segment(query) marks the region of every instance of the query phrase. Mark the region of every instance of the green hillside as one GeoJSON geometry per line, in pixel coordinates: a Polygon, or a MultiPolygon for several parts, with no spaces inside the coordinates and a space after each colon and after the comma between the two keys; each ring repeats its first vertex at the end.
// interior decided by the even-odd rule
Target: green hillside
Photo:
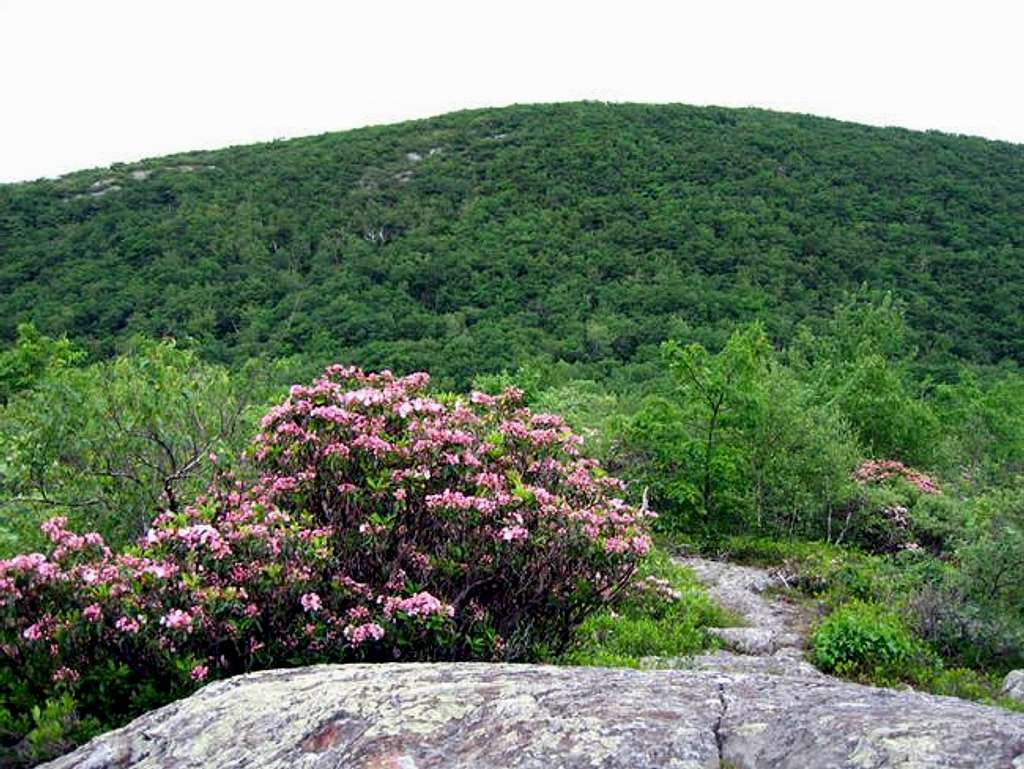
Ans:
{"type": "Polygon", "coordinates": [[[132,335],[190,337],[208,359],[233,363],[256,354],[350,360],[366,367],[429,368],[444,383],[460,386],[476,373],[514,367],[528,357],[550,356],[598,373],[609,363],[649,358],[662,339],[687,336],[717,347],[736,322],[761,317],[775,342],[789,341],[796,323],[826,315],[843,293],[864,283],[899,295],[925,360],[937,365],[956,357],[982,363],[1024,358],[1024,147],[972,138],[860,126],[819,118],[754,110],[582,103],[469,111],[403,124],[159,159],[0,188],[0,339],[13,340],[17,323],[31,320],[45,334],[66,333],[101,357],[132,335]]]}

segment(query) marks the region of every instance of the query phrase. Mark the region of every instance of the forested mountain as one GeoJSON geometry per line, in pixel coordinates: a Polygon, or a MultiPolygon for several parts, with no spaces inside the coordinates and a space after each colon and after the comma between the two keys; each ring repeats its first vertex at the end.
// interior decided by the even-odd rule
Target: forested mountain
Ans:
{"type": "Polygon", "coordinates": [[[806,638],[808,659],[826,674],[1024,709],[1003,684],[1024,669],[1024,271],[1024,146],[751,110],[585,103],[472,111],[393,126],[170,157],[0,188],[0,767],[31,766],[216,680],[246,672],[312,663],[461,660],[637,666],[728,645],[729,618],[671,553],[686,551],[773,569],[786,602],[821,614],[806,638]]]}
{"type": "Polygon", "coordinates": [[[476,373],[510,368],[537,355],[575,362],[584,370],[648,357],[666,337],[695,338],[717,348],[736,322],[761,317],[771,338],[785,343],[799,322],[826,315],[845,291],[865,283],[900,296],[924,359],[939,364],[954,357],[985,363],[1024,357],[1024,146],[947,135],[868,127],[807,116],[732,109],[580,103],[468,111],[416,122],[151,160],[0,188],[0,338],[11,341],[18,322],[30,321],[47,334],[66,333],[99,357],[111,353],[130,335],[189,337],[209,359],[232,363],[259,353],[352,361],[369,368],[430,369],[439,382],[460,386],[476,373]]]}

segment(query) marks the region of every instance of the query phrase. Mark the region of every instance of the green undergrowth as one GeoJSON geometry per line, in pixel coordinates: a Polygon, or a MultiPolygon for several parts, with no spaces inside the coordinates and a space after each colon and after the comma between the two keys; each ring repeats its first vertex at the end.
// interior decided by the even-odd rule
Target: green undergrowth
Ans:
{"type": "Polygon", "coordinates": [[[856,682],[877,686],[908,687],[939,695],[952,696],[1024,712],[1024,704],[999,696],[1002,678],[1014,662],[994,655],[985,658],[965,655],[960,649],[927,637],[936,610],[927,605],[926,597],[937,590],[954,566],[930,554],[908,552],[879,556],[822,542],[786,541],[748,537],[733,537],[723,542],[713,555],[743,564],[778,570],[793,591],[813,600],[822,615],[811,632],[809,658],[822,671],[856,682]]]}
{"type": "Polygon", "coordinates": [[[738,626],[742,621],[713,602],[690,570],[673,561],[669,549],[663,545],[655,549],[640,569],[632,587],[618,604],[591,617],[579,628],[575,646],[558,661],[562,664],[615,667],[640,667],[644,658],[656,657],[667,658],[690,656],[716,646],[716,640],[706,632],[707,627],[738,626]]]}

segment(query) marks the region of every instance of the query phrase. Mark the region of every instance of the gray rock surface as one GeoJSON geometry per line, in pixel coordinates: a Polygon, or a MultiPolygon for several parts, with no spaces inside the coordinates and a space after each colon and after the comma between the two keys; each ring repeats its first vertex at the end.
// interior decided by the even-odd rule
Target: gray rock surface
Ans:
{"type": "Polygon", "coordinates": [[[764,628],[746,627],[730,627],[728,628],[710,628],[709,633],[719,639],[726,648],[741,654],[752,655],[771,655],[775,650],[776,636],[772,631],[764,628]]]}
{"type": "Polygon", "coordinates": [[[859,686],[824,677],[688,670],[644,671],[473,664],[327,666],[262,672],[211,684],[189,698],[156,710],[48,765],[51,769],[168,769],[261,767],[375,769],[548,769],[586,767],[609,769],[835,769],[841,767],[869,769],[1022,769],[1024,765],[1024,716],[955,699],[859,686]]]}
{"type": "Polygon", "coordinates": [[[824,676],[814,680],[772,676],[735,677],[723,687],[724,714],[718,731],[724,763],[742,769],[794,769],[859,768],[944,769],[952,767],[974,767],[990,769],[1022,769],[1024,765],[1024,716],[1002,709],[983,706],[963,700],[905,691],[859,686],[824,676]]]}
{"type": "Polygon", "coordinates": [[[1004,678],[1001,689],[1001,695],[1020,702],[1024,702],[1024,670],[1013,670],[1004,678]]]}
{"type": "MultiPolygon", "coordinates": [[[[696,557],[676,558],[678,563],[692,570],[714,600],[742,620],[746,627],[712,628],[708,632],[719,639],[727,650],[698,657],[693,661],[700,669],[727,672],[758,672],[780,675],[821,677],[820,673],[804,659],[804,649],[812,617],[806,607],[781,595],[770,595],[767,591],[785,586],[782,580],[766,570],[696,557]]],[[[693,668],[689,661],[681,660],[676,664],[659,661],[651,667],[693,668]]]]}
{"type": "Polygon", "coordinates": [[[776,675],[795,677],[820,677],[825,676],[798,654],[787,654],[779,653],[768,656],[746,655],[720,650],[715,652],[689,657],[648,657],[641,660],[641,668],[646,669],[661,669],[718,672],[728,674],[753,674],[776,675]]]}

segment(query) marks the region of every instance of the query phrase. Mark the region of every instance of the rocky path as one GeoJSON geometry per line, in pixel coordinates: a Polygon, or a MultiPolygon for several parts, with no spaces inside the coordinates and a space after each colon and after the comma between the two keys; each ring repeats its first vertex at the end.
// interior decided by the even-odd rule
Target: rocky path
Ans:
{"type": "Polygon", "coordinates": [[[725,650],[687,660],[659,660],[654,665],[658,667],[684,667],[702,669],[718,669],[727,672],[753,672],[808,676],[821,676],[819,672],[804,659],[804,650],[812,621],[811,613],[804,606],[781,595],[766,595],[770,589],[785,587],[781,578],[766,570],[696,557],[678,557],[675,562],[692,570],[711,596],[719,605],[740,617],[746,625],[741,627],[714,628],[709,631],[721,640],[725,650]]]}

